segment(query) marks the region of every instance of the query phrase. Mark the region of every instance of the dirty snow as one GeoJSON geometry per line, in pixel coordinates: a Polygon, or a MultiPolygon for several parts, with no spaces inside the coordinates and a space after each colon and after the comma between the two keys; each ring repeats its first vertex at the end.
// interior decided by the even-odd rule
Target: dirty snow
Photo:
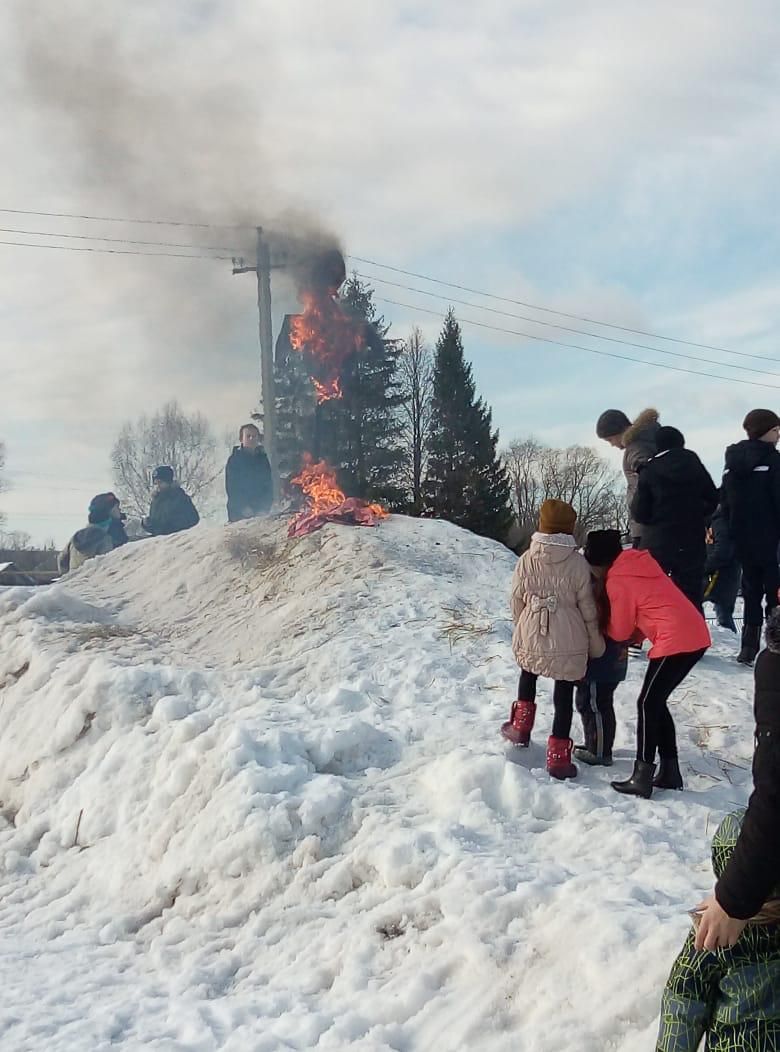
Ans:
{"type": "Polygon", "coordinates": [[[633,657],[629,682],[618,690],[618,761],[612,771],[583,769],[575,783],[552,783],[543,768],[552,710],[543,693],[533,746],[516,754],[497,735],[516,687],[507,610],[512,553],[448,524],[393,516],[374,530],[336,526],[290,541],[279,519],[197,530],[124,546],[47,589],[0,590],[0,1049],[75,1052],[108,1048],[248,1052],[319,1049],[410,1052],[417,1050],[641,1052],[653,1047],[662,984],[687,928],[686,910],[710,888],[709,839],[721,815],[747,799],[752,741],[751,674],[733,663],[734,637],[716,628],[714,647],[681,690],[674,705],[688,790],[644,801],[620,797],[607,784],[631,766],[634,703],[645,660],[633,657]]]}

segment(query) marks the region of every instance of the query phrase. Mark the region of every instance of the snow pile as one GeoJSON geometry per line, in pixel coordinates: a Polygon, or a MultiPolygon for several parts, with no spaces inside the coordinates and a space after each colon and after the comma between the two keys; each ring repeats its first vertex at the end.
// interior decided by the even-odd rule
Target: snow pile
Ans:
{"type": "Polygon", "coordinates": [[[630,765],[634,701],[645,661],[633,660],[629,684],[619,690],[618,763],[612,772],[584,769],[575,783],[552,783],[542,768],[551,707],[541,695],[538,728],[530,750],[514,754],[497,736],[516,686],[507,598],[514,558],[507,550],[446,524],[393,517],[374,529],[331,526],[307,537],[288,540],[281,520],[240,524],[130,544],[47,589],[0,589],[0,975],[6,994],[0,1009],[0,1047],[23,1049],[335,1049],[634,1050],[652,1048],[661,987],[688,924],[685,912],[709,887],[708,840],[720,815],[746,799],[752,741],[751,676],[732,662],[733,638],[724,632],[677,698],[675,709],[688,792],[658,794],[650,803],[617,796],[607,782],[630,765]]]}

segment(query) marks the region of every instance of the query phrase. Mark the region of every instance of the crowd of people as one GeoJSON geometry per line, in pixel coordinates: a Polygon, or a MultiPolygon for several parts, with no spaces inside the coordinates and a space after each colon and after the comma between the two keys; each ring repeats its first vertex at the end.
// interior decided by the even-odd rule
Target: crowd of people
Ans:
{"type": "Polygon", "coordinates": [[[520,669],[518,695],[500,732],[517,747],[528,747],[535,721],[537,680],[541,676],[553,679],[553,721],[546,754],[547,772],[558,780],[577,776],[573,756],[585,764],[611,766],[615,731],[614,694],[626,675],[629,646],[650,642],[646,672],[637,698],[636,757],[630,777],[610,783],[618,793],[650,799],[655,789],[683,790],[670,697],[712,645],[702,608],[705,598],[715,603],[718,622],[735,632],[734,609],[741,584],[744,618],[738,662],[755,666],[755,741],[752,794],[746,812],[726,816],[713,839],[714,893],[691,912],[694,926],[670,974],[663,998],[657,1052],[696,1052],[706,1032],[708,1051],[780,1049],[780,612],[778,608],[780,525],[780,418],[771,410],[755,409],[742,422],[747,438],[726,448],[723,480],[719,490],[678,429],[661,425],[656,411],[647,409],[632,422],[621,410],[607,410],[597,420],[596,435],[623,451],[631,536],[616,530],[591,530],[581,550],[575,538],[576,509],[561,500],[545,500],[529,549],[519,558],[512,581],[513,650],[520,669]],[[575,701],[583,723],[584,743],[575,747],[570,736],[575,701]],[[764,620],[767,647],[759,654],[764,620]]]}
{"type": "MultiPolygon", "coordinates": [[[[225,484],[228,520],[233,522],[263,514],[271,508],[273,494],[271,470],[268,458],[262,446],[262,435],[255,424],[241,425],[238,445],[234,446],[225,466],[225,484]]],[[[126,516],[122,511],[120,501],[112,491],[95,495],[89,505],[87,526],[77,531],[60,554],[58,561],[60,573],[66,573],[76,569],[89,559],[127,543],[130,539],[125,528],[126,516]]],[[[191,498],[176,481],[173,468],[166,464],[155,468],[151,474],[152,494],[148,514],[140,520],[140,536],[156,536],[169,535],[192,528],[201,520],[191,498]]]]}

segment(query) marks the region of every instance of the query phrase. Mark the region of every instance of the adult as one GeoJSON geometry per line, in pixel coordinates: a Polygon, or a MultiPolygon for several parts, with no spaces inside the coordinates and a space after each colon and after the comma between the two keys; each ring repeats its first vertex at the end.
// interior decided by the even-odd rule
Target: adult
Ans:
{"type": "Polygon", "coordinates": [[[648,550],[683,593],[701,610],[702,606],[706,557],[706,526],[718,503],[718,491],[709,473],[695,453],[686,448],[683,434],[675,427],[660,427],[656,435],[657,453],[639,470],[638,481],[631,508],[632,517],[641,527],[640,549],[648,550]]]}
{"type": "Polygon", "coordinates": [[[766,636],[767,648],[759,655],[755,668],[755,748],[753,760],[753,790],[734,851],[716,885],[714,894],[702,903],[702,913],[696,936],[696,948],[711,950],[735,944],[750,917],[758,913],[780,880],[780,611],[775,611],[767,621],[766,636]]]}
{"type": "Polygon", "coordinates": [[[109,532],[109,527],[116,498],[111,494],[102,493],[95,496],[90,503],[88,513],[88,525],[74,534],[58,557],[58,566],[60,573],[64,574],[77,569],[90,559],[96,556],[108,553],[114,547],[109,532]]]}
{"type": "Polygon", "coordinates": [[[704,599],[714,605],[717,624],[736,634],[737,628],[734,619],[734,612],[741,581],[741,569],[730,533],[728,523],[722,505],[719,505],[711,519],[707,536],[707,555],[705,567],[705,583],[704,599]]]}
{"type": "Polygon", "coordinates": [[[679,767],[674,723],[667,701],[712,643],[703,615],[670,579],[648,551],[631,549],[623,551],[618,530],[591,531],[585,545],[585,556],[589,563],[606,574],[606,589],[610,610],[607,634],[611,639],[648,638],[651,643],[647,672],[637,701],[637,745],[634,769],[629,779],[610,783],[617,792],[650,798],[653,788],[683,789],[683,782],[679,767]],[[660,756],[660,770],[654,781],[656,751],[660,756]]]}
{"type": "Polygon", "coordinates": [[[170,535],[195,526],[199,521],[199,515],[191,499],[182,488],[175,482],[173,469],[168,465],[156,467],[153,473],[152,480],[154,489],[148,517],[142,520],[142,526],[145,531],[153,535],[170,535]]]}
{"type": "Polygon", "coordinates": [[[111,492],[104,495],[113,501],[111,516],[108,529],[114,548],[120,547],[130,541],[125,528],[126,516],[122,511],[119,499],[111,492]]]}
{"type": "Polygon", "coordinates": [[[258,428],[252,423],[241,426],[239,433],[239,445],[234,447],[227,461],[225,471],[225,483],[227,498],[228,521],[233,522],[263,514],[270,510],[273,496],[272,477],[269,460],[262,446],[262,438],[258,428]]]}
{"type": "Polygon", "coordinates": [[[780,571],[778,567],[778,545],[780,541],[780,455],[776,448],[780,435],[780,417],[770,409],[755,409],[748,413],[742,424],[748,438],[726,448],[722,490],[722,504],[737,556],[742,568],[742,587],[744,606],[744,620],[740,650],[737,661],[751,666],[759,650],[765,603],[767,619],[778,602],[778,589],[780,585],[780,571]]]}
{"type": "MultiPolygon", "coordinates": [[[[597,436],[612,446],[623,450],[623,471],[626,479],[627,491],[627,502],[630,509],[637,486],[639,468],[657,453],[656,438],[660,426],[658,413],[655,409],[647,408],[640,413],[632,423],[626,414],[621,410],[610,409],[603,412],[597,421],[596,430],[597,436]]],[[[638,546],[642,531],[641,525],[632,519],[629,528],[630,536],[634,547],[638,546]]]]}

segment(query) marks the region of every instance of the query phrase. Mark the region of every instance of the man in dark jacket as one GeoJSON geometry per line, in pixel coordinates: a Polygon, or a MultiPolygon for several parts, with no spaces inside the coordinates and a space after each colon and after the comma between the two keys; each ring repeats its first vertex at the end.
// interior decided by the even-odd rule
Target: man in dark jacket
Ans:
{"type": "Polygon", "coordinates": [[[696,949],[711,949],[734,945],[744,928],[746,921],[757,913],[780,880],[780,612],[776,611],[768,619],[766,633],[767,648],[759,655],[755,669],[755,749],[753,761],[753,790],[735,849],[715,888],[715,893],[706,900],[696,939],[696,949]]]}
{"type": "Polygon", "coordinates": [[[151,501],[149,515],[142,522],[142,528],[152,535],[169,535],[195,526],[199,521],[199,516],[191,499],[178,484],[174,483],[173,469],[169,466],[160,466],[154,470],[152,477],[155,491],[151,501]]]}
{"type": "Polygon", "coordinates": [[[228,520],[232,522],[266,513],[270,510],[273,494],[271,469],[268,458],[262,447],[260,432],[254,424],[245,424],[240,428],[239,435],[240,444],[234,448],[226,464],[225,474],[228,520]]]}
{"type": "Polygon", "coordinates": [[[780,417],[771,410],[757,409],[748,413],[742,425],[749,438],[727,448],[722,488],[722,503],[738,558],[742,566],[742,586],[744,605],[744,621],[741,650],[737,660],[745,664],[752,664],[759,649],[763,618],[762,601],[765,602],[767,618],[777,604],[780,579],[777,554],[780,541],[780,454],[775,448],[780,438],[780,417]]]}
{"type": "MultiPolygon", "coordinates": [[[[604,411],[597,421],[596,432],[598,437],[606,441],[612,446],[623,450],[623,469],[627,486],[627,503],[630,510],[637,485],[639,468],[657,453],[656,438],[660,426],[658,413],[655,409],[649,408],[642,411],[632,423],[623,411],[612,409],[604,411]]],[[[630,535],[633,545],[638,548],[642,530],[642,525],[632,520],[630,524],[630,535]]]]}
{"type": "Polygon", "coordinates": [[[642,528],[639,547],[648,550],[671,578],[698,609],[702,609],[703,588],[706,557],[706,525],[718,502],[717,489],[707,470],[693,451],[686,449],[684,435],[675,427],[660,427],[656,434],[657,452],[639,471],[638,482],[631,508],[632,517],[642,528]]]}

